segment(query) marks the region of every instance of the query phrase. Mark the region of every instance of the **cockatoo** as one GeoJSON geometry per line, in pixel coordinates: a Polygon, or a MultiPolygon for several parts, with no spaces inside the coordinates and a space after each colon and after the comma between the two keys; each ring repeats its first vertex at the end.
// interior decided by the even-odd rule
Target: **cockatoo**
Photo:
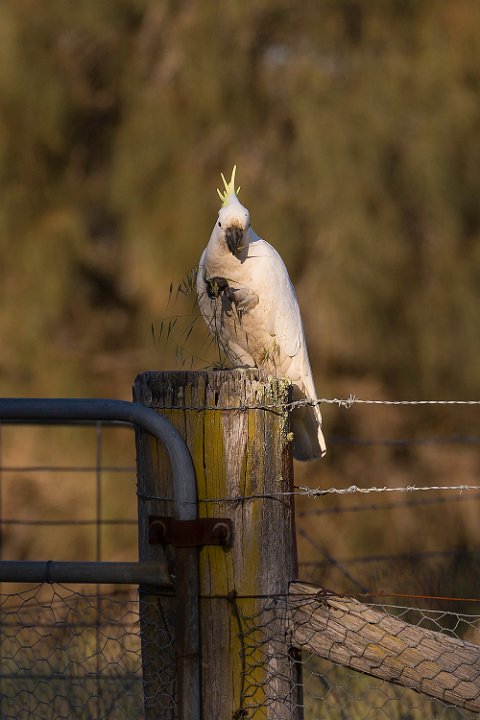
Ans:
{"type": "Polygon", "coordinates": [[[267,242],[259,237],[251,227],[249,211],[239,201],[237,195],[240,188],[235,189],[235,166],[228,183],[222,173],[224,191],[217,190],[222,204],[208,243],[201,257],[197,277],[197,294],[199,307],[208,327],[233,367],[262,367],[273,377],[289,379],[293,385],[293,400],[312,400],[312,405],[302,404],[293,409],[291,415],[291,427],[293,435],[293,457],[299,460],[308,460],[326,455],[326,446],[321,427],[322,419],[316,395],[297,298],[285,265],[277,251],[267,242]]]}

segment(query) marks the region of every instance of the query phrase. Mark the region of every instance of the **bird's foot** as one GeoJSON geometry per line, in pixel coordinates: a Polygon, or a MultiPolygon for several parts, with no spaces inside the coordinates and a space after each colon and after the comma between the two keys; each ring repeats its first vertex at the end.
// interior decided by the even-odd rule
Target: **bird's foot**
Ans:
{"type": "Polygon", "coordinates": [[[220,296],[222,292],[229,289],[228,282],[225,278],[217,276],[209,278],[205,278],[206,285],[207,289],[207,294],[210,299],[216,299],[220,296]]]}

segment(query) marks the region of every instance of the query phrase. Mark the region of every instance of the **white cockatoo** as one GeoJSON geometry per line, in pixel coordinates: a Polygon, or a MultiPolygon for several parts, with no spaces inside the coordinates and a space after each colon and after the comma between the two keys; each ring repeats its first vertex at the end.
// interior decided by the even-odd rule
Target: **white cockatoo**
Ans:
{"type": "MultiPolygon", "coordinates": [[[[222,205],[208,243],[201,257],[197,277],[197,293],[200,310],[211,332],[233,367],[263,367],[271,376],[288,379],[293,383],[293,400],[316,401],[316,395],[297,298],[285,265],[277,251],[267,242],[257,236],[251,226],[249,211],[239,202],[235,188],[235,166],[229,183],[222,174],[225,191],[218,190],[222,205]]],[[[296,459],[307,460],[323,456],[327,450],[321,428],[322,420],[318,404],[296,406],[291,413],[291,426],[293,434],[293,454],[296,459]]]]}

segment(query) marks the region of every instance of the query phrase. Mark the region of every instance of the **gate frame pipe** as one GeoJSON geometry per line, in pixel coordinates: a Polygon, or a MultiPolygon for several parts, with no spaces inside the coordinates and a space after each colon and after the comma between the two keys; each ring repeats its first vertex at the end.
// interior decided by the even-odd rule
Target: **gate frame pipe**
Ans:
{"type": "MultiPolygon", "coordinates": [[[[121,422],[139,426],[160,441],[164,446],[168,454],[172,468],[174,491],[174,505],[176,520],[192,520],[197,518],[197,496],[194,466],[187,445],[178,431],[163,417],[153,410],[141,404],[127,401],[107,399],[88,399],[64,398],[60,399],[0,398],[0,424],[22,423],[77,422],[94,424],[98,422],[121,422]]],[[[188,655],[191,659],[189,671],[191,692],[188,701],[188,706],[183,706],[185,717],[179,717],[179,720],[200,720],[200,637],[198,595],[198,549],[190,548],[194,570],[190,586],[191,593],[196,596],[196,603],[182,603],[182,606],[191,607],[191,614],[185,621],[188,625],[191,633],[188,639],[188,655]]],[[[179,652],[185,650],[179,647],[179,652]]]]}

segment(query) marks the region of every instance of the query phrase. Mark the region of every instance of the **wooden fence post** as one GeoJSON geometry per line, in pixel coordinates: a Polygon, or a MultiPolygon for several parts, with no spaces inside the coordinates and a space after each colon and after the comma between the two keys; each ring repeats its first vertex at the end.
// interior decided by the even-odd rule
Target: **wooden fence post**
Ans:
{"type": "MultiPolygon", "coordinates": [[[[202,716],[205,720],[221,718],[226,720],[260,716],[269,720],[302,720],[300,664],[286,634],[286,620],[288,585],[296,576],[296,549],[294,527],[293,497],[287,494],[293,486],[292,462],[288,446],[288,415],[283,407],[290,397],[289,384],[268,377],[257,369],[229,371],[173,372],[147,372],[137,377],[134,388],[134,399],[164,414],[185,438],[195,465],[200,517],[231,518],[234,528],[233,547],[205,546],[200,550],[200,600],[202,716]]],[[[154,498],[174,497],[168,460],[154,442],[144,438],[138,444],[139,478],[143,478],[139,494],[143,514],[172,514],[171,504],[154,498]]],[[[167,632],[174,633],[175,603],[162,600],[162,611],[157,613],[167,632]]],[[[140,548],[141,558],[160,559],[164,550],[151,547],[146,553],[140,548]]],[[[168,646],[156,659],[169,674],[164,664],[172,661],[168,646]]],[[[156,718],[169,720],[175,716],[171,710],[160,711],[158,707],[156,718]]],[[[143,520],[139,531],[141,546],[148,542],[143,520]]],[[[154,661],[155,651],[145,660],[154,661]]]]}

